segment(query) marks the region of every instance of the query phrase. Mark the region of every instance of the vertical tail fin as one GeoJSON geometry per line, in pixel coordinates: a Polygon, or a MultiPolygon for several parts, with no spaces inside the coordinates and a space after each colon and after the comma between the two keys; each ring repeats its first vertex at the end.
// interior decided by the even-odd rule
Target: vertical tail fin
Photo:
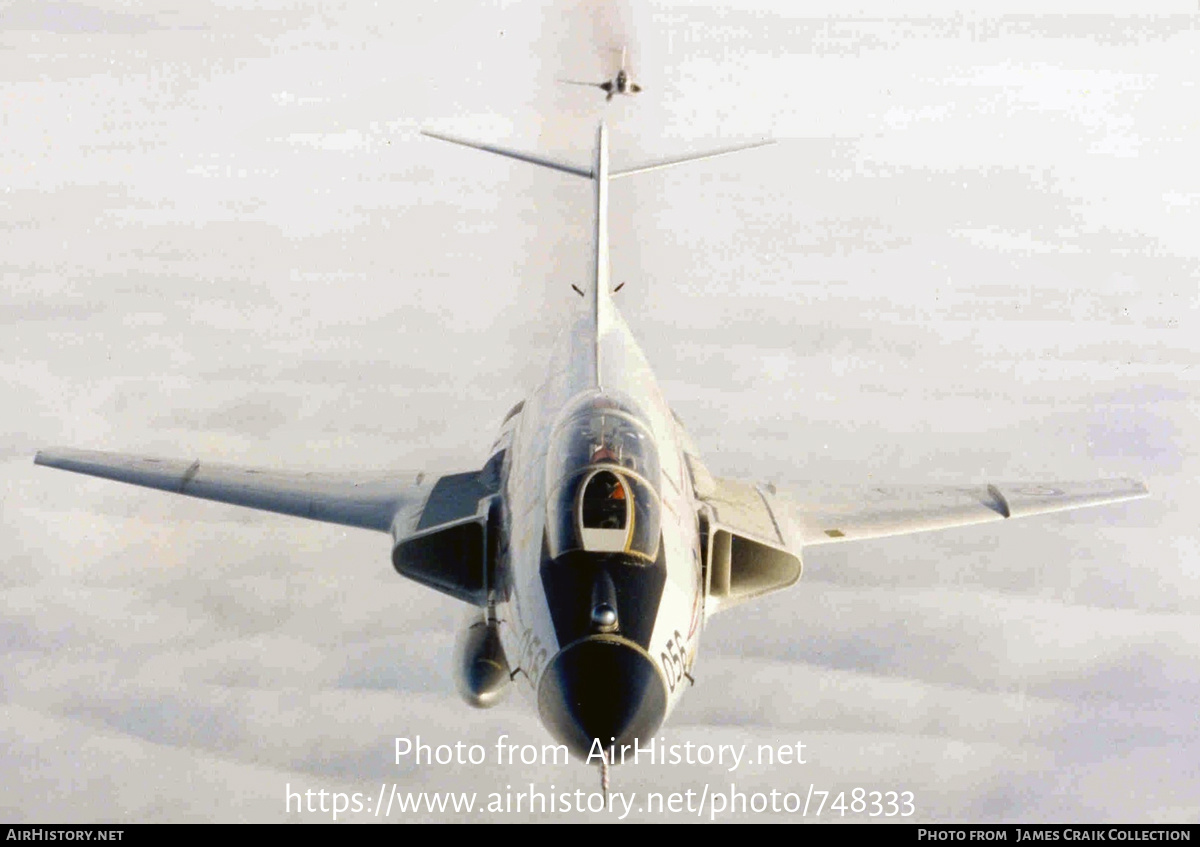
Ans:
{"type": "MultiPolygon", "coordinates": [[[[608,136],[606,127],[602,121],[598,129],[596,155],[592,169],[583,168],[527,153],[423,130],[423,135],[493,153],[562,172],[595,180],[595,202],[593,284],[596,291],[608,284],[608,183],[611,179],[650,172],[686,163],[705,160],[732,153],[773,144],[773,139],[648,164],[611,172],[608,163],[608,136]]],[[[625,52],[623,48],[621,61],[624,65],[625,52]]]]}
{"type": "MultiPolygon", "coordinates": [[[[522,152],[423,130],[424,135],[515,159],[562,172],[591,179],[595,182],[595,210],[590,308],[596,340],[604,332],[612,316],[612,302],[610,282],[608,219],[608,188],[610,179],[643,173],[759,147],[774,143],[768,140],[645,165],[613,172],[609,170],[607,129],[602,121],[598,129],[594,164],[591,170],[522,152]]],[[[596,352],[596,373],[599,378],[599,356],[596,352]]],[[[622,53],[622,69],[625,61],[625,49],[622,53]]]]}
{"type": "Polygon", "coordinates": [[[597,338],[604,331],[611,317],[611,304],[608,220],[608,187],[609,181],[608,138],[606,125],[601,121],[597,134],[596,158],[593,170],[595,177],[595,198],[592,283],[593,291],[593,316],[597,338]]]}

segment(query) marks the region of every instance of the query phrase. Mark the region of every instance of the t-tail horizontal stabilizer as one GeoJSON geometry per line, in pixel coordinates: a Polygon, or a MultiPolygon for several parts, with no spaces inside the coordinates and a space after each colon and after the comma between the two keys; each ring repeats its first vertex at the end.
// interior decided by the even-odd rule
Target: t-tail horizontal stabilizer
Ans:
{"type": "MultiPolygon", "coordinates": [[[[497,146],[423,130],[423,135],[519,160],[551,169],[591,179],[596,179],[596,170],[575,166],[528,153],[511,150],[497,146]]],[[[687,163],[705,160],[728,154],[775,144],[773,138],[742,145],[705,152],[620,170],[612,170],[608,172],[609,179],[645,173],[687,163]]]]}
{"type": "Polygon", "coordinates": [[[773,138],[761,141],[684,157],[652,163],[628,169],[610,171],[610,179],[648,172],[671,167],[682,164],[714,158],[728,154],[770,145],[775,143],[773,138]]]}
{"type": "Polygon", "coordinates": [[[538,156],[493,145],[473,141],[423,130],[422,134],[426,136],[504,156],[559,171],[587,178],[593,178],[593,172],[589,169],[577,167],[538,156]]]}

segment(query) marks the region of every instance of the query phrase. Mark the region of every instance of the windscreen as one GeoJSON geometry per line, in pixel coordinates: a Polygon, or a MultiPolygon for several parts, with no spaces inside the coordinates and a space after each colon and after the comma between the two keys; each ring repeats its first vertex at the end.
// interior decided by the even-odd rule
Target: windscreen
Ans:
{"type": "Polygon", "coordinates": [[[658,488],[660,475],[656,448],[650,432],[628,405],[597,394],[577,404],[553,430],[547,464],[547,530],[551,556],[555,558],[567,551],[622,552],[653,561],[657,554],[661,525],[661,506],[658,488]]]}

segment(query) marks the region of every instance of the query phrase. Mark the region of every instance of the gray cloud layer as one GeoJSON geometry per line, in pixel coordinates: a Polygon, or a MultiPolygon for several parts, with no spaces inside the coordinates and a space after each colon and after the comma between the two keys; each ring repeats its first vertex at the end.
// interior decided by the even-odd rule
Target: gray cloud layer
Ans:
{"type": "Polygon", "coordinates": [[[675,791],[736,782],[742,790],[913,790],[919,820],[1195,821],[1200,808],[1197,492],[1197,210],[1194,12],[1127,7],[1099,14],[949,13],[927,8],[854,16],[752,3],[721,11],[677,5],[423,6],[419,13],[288,3],[267,11],[223,5],[19,3],[6,10],[0,40],[5,143],[0,151],[2,437],[0,519],[5,530],[0,721],[5,818],[30,821],[322,819],[284,811],[284,786],[375,793],[381,780],[431,792],[539,785],[595,791],[595,774],[581,766],[401,768],[391,763],[392,737],[418,734],[431,743],[546,742],[531,710],[517,700],[483,714],[459,704],[449,672],[462,609],[392,573],[385,539],[34,469],[32,451],[49,443],[286,467],[463,469],[478,465],[504,411],[542,376],[550,342],[586,266],[589,190],[583,183],[419,138],[425,125],[586,162],[598,119],[610,122],[616,162],[630,164],[772,134],[779,146],[613,186],[613,265],[623,311],[715,472],[749,479],[934,482],[1134,475],[1150,482],[1152,500],[1055,517],[811,552],[798,588],[717,618],[703,640],[695,685],[662,733],[672,742],[805,744],[811,763],[800,767],[616,768],[616,790],[675,791]],[[601,75],[624,40],[646,93],[610,104],[553,80],[601,75]]]}

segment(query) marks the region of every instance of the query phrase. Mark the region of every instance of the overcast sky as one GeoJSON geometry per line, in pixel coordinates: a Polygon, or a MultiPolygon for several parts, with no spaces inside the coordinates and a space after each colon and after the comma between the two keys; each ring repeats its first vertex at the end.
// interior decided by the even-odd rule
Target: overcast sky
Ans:
{"type": "Polygon", "coordinates": [[[0,523],[3,527],[0,817],[16,821],[323,821],[284,811],[285,786],[371,794],[385,781],[416,790],[597,789],[585,766],[396,768],[391,739],[419,735],[429,743],[548,742],[531,708],[519,697],[490,712],[471,711],[455,695],[452,667],[463,607],[394,574],[387,537],[219,506],[33,467],[37,447],[61,445],[292,468],[464,470],[479,466],[504,412],[536,385],[587,264],[591,187],[582,181],[419,137],[423,126],[587,163],[599,119],[609,121],[615,167],[772,136],[775,147],[613,184],[613,279],[627,283],[618,303],[714,473],[754,480],[965,482],[1143,477],[1152,499],[1069,514],[812,551],[796,588],[718,617],[704,634],[692,688],[661,732],[670,743],[805,743],[804,767],[617,767],[612,786],[623,791],[854,789],[913,791],[918,821],[1195,821],[1200,813],[1200,547],[1197,540],[1200,187],[1195,4],[1064,4],[1047,16],[1033,2],[960,13],[935,3],[843,5],[740,2],[722,10],[679,4],[265,4],[15,0],[0,10],[0,323],[0,523]],[[604,104],[602,93],[555,82],[608,76],[623,43],[644,94],[604,104]]]}

